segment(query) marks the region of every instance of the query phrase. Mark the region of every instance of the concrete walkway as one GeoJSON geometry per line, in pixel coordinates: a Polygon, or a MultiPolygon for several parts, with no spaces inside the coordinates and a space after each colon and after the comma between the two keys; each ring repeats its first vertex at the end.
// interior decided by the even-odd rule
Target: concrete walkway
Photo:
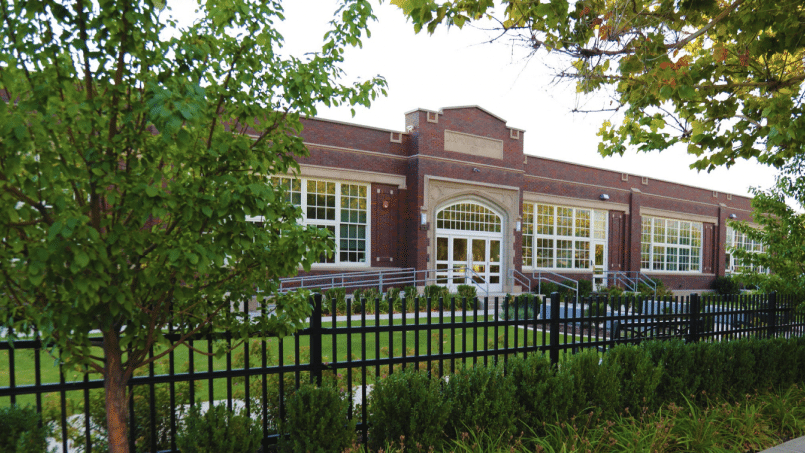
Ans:
{"type": "Polygon", "coordinates": [[[801,437],[763,451],[760,453],[805,453],[805,437],[801,437]]]}

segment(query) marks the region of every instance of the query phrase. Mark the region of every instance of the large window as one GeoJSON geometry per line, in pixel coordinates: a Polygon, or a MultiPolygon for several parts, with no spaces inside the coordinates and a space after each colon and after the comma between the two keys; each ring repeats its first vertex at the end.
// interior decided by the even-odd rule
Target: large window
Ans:
{"type": "Polygon", "coordinates": [[[675,272],[701,272],[702,236],[702,223],[643,216],[642,220],[641,239],[641,270],[646,270],[675,272]]]}
{"type": "Polygon", "coordinates": [[[523,210],[523,266],[537,268],[576,269],[590,269],[591,241],[596,240],[606,241],[607,222],[606,211],[597,211],[589,209],[525,203],[523,210]]]}
{"type": "MultiPolygon", "coordinates": [[[[368,185],[312,179],[295,179],[284,177],[273,177],[272,183],[285,188],[286,200],[302,209],[304,224],[326,229],[332,234],[335,240],[336,249],[332,257],[321,256],[320,263],[368,263],[368,225],[369,213],[368,206],[368,185]]],[[[256,222],[260,219],[248,219],[256,222]]]]}
{"type": "Polygon", "coordinates": [[[740,262],[737,257],[733,256],[731,252],[734,249],[741,249],[751,253],[759,253],[763,252],[763,248],[762,244],[751,239],[746,234],[735,231],[732,227],[727,227],[726,232],[726,258],[725,262],[726,268],[726,273],[730,274],[737,273],[747,273],[751,272],[758,273],[766,273],[767,270],[759,266],[753,266],[740,262]]]}

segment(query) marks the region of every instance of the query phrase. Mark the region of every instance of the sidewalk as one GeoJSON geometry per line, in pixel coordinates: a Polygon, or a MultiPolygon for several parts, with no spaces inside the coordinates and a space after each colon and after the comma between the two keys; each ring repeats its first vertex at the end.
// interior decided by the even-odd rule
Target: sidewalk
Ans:
{"type": "Polygon", "coordinates": [[[761,453],[805,453],[805,437],[801,437],[782,444],[760,452],[761,453]]]}

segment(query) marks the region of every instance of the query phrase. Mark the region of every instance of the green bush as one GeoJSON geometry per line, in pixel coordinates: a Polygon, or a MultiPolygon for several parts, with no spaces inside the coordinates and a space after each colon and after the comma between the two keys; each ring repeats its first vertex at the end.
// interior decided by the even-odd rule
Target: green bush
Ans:
{"type": "Polygon", "coordinates": [[[43,453],[47,451],[47,439],[52,432],[48,425],[44,425],[40,415],[32,408],[13,405],[6,407],[0,408],[0,452],[7,453],[43,453]]]}
{"type": "Polygon", "coordinates": [[[438,285],[429,285],[424,288],[423,297],[432,299],[431,305],[435,307],[438,306],[438,300],[440,297],[445,299],[446,303],[449,296],[449,290],[447,287],[438,285]]]}
{"type": "Polygon", "coordinates": [[[488,366],[479,365],[474,367],[469,367],[459,370],[454,374],[450,375],[444,393],[451,406],[451,414],[445,430],[448,435],[454,438],[460,437],[462,433],[471,430],[479,430],[493,437],[514,435],[515,415],[520,412],[515,394],[515,388],[511,378],[504,375],[502,366],[488,366]]]}
{"type": "MultiPolygon", "coordinates": [[[[147,385],[138,385],[133,387],[132,394],[134,413],[134,427],[136,434],[134,452],[141,452],[150,451],[153,436],[158,449],[162,450],[171,449],[171,415],[176,414],[177,420],[181,418],[184,412],[184,406],[189,404],[189,382],[181,382],[176,384],[174,395],[174,404],[171,404],[170,393],[170,386],[166,384],[156,384],[153,388],[154,394],[155,432],[151,431],[151,387],[147,385]]],[[[100,390],[92,390],[89,399],[90,431],[93,451],[103,451],[108,449],[107,417],[104,392],[100,390]]],[[[85,449],[84,430],[68,430],[68,437],[74,444],[75,451],[81,452],[85,449]]],[[[148,369],[139,369],[136,375],[144,375],[148,369]]],[[[167,372],[166,368],[157,368],[156,373],[167,372]]]]}
{"type": "Polygon", "coordinates": [[[655,364],[645,350],[635,345],[619,345],[607,351],[603,358],[603,366],[610,365],[617,371],[620,384],[620,408],[631,408],[633,413],[640,408],[656,409],[661,404],[654,404],[661,402],[655,401],[656,390],[660,383],[663,373],[663,365],[655,364]]]}
{"type": "Polygon", "coordinates": [[[554,292],[559,292],[559,287],[556,283],[548,281],[541,281],[534,285],[531,291],[537,294],[541,294],[547,296],[554,292]]]}
{"type": "Polygon", "coordinates": [[[667,288],[662,280],[655,278],[650,279],[655,286],[655,288],[652,288],[648,285],[644,283],[638,283],[638,295],[648,298],[655,298],[655,292],[658,299],[660,298],[672,296],[672,292],[667,288]]]}
{"type": "Polygon", "coordinates": [[[332,314],[336,307],[342,307],[342,312],[346,312],[346,289],[341,287],[327,289],[324,293],[324,299],[322,309],[322,313],[326,315],[332,314]]]}
{"type": "Polygon", "coordinates": [[[520,425],[517,430],[528,432],[530,428],[542,433],[543,423],[551,424],[566,421],[583,409],[586,403],[577,384],[568,373],[557,374],[556,368],[550,362],[547,356],[540,354],[534,354],[525,359],[516,356],[510,360],[507,366],[507,371],[515,387],[516,398],[520,403],[521,412],[517,415],[520,425]]]}
{"type": "Polygon", "coordinates": [[[568,374],[571,380],[576,382],[580,393],[586,405],[583,409],[589,409],[607,416],[615,415],[620,409],[621,396],[620,392],[621,386],[619,379],[620,372],[618,368],[618,364],[612,361],[602,361],[600,354],[596,349],[586,349],[570,356],[562,365],[558,374],[568,374]]]}
{"type": "Polygon", "coordinates": [[[459,298],[465,298],[469,301],[474,301],[477,296],[477,288],[473,285],[458,285],[457,289],[459,298]]]}
{"type": "Polygon", "coordinates": [[[722,296],[740,294],[742,286],[738,280],[730,276],[718,276],[713,282],[711,287],[717,294],[722,296]]]}
{"type": "Polygon", "coordinates": [[[535,319],[539,316],[542,300],[539,296],[532,294],[524,294],[515,297],[507,294],[503,301],[501,308],[502,315],[504,319],[516,319],[520,320],[531,319],[535,319]]]}
{"type": "Polygon", "coordinates": [[[655,401],[659,404],[673,402],[680,405],[685,403],[685,398],[698,393],[701,377],[697,368],[703,365],[697,363],[687,344],[681,338],[665,341],[648,341],[640,344],[641,349],[645,351],[654,364],[662,366],[663,372],[658,386],[655,391],[655,401]]]}
{"type": "Polygon", "coordinates": [[[257,452],[261,445],[262,433],[259,421],[253,420],[244,412],[236,413],[227,409],[224,404],[210,407],[205,414],[201,415],[198,405],[194,406],[184,420],[183,427],[177,434],[176,445],[180,453],[236,453],[257,452]]]}
{"type": "Polygon", "coordinates": [[[578,280],[578,285],[579,297],[589,297],[592,291],[592,280],[583,279],[578,280]]]}
{"type": "Polygon", "coordinates": [[[451,412],[450,402],[442,395],[442,381],[435,378],[431,379],[426,372],[408,368],[404,371],[396,372],[385,378],[378,381],[369,397],[369,415],[368,420],[370,428],[369,435],[372,450],[376,450],[388,443],[402,441],[404,446],[413,449],[417,444],[440,448],[446,439],[444,429],[451,412]]]}
{"type": "MultiPolygon", "coordinates": [[[[281,452],[309,452],[313,453],[326,452],[341,452],[351,446],[355,437],[356,419],[349,419],[349,401],[343,398],[340,392],[336,388],[327,385],[319,387],[306,383],[287,399],[285,420],[281,421],[281,432],[288,436],[280,438],[279,448],[281,452]]],[[[250,450],[238,450],[244,452],[250,450]]]]}

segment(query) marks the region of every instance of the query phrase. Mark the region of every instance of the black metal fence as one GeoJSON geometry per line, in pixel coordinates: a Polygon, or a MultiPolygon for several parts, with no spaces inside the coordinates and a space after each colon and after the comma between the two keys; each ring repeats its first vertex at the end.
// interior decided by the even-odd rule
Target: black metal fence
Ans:
{"type": "MultiPolygon", "coordinates": [[[[233,337],[227,333],[210,333],[193,339],[188,347],[170,353],[160,365],[150,365],[144,374],[130,379],[130,438],[132,451],[176,451],[175,440],[181,417],[190,406],[212,402],[241,407],[262,421],[266,445],[275,443],[278,437],[276,421],[285,416],[284,396],[305,381],[319,382],[327,379],[342,387],[354,403],[352,415],[359,418],[358,427],[364,442],[367,434],[367,403],[371,385],[386,374],[411,366],[429,370],[437,378],[466,365],[491,364],[537,352],[547,353],[553,363],[561,362],[563,355],[585,348],[599,348],[602,352],[620,343],[635,343],[650,338],[682,338],[687,341],[718,341],[749,337],[779,337],[802,336],[805,331],[805,315],[796,309],[797,300],[777,294],[721,297],[692,295],[658,300],[636,297],[605,298],[595,297],[579,300],[561,300],[557,292],[546,298],[463,300],[416,300],[402,305],[400,314],[381,315],[380,300],[360,302],[357,308],[348,300],[346,313],[359,313],[351,316],[321,315],[321,294],[310,300],[314,307],[309,327],[286,339],[259,337],[232,349],[233,337]],[[221,358],[212,355],[216,342],[224,342],[231,350],[221,358]]],[[[39,339],[0,343],[0,404],[31,404],[55,425],[60,451],[99,451],[103,448],[102,397],[103,381],[97,376],[65,369],[43,349],[39,339]]]]}

